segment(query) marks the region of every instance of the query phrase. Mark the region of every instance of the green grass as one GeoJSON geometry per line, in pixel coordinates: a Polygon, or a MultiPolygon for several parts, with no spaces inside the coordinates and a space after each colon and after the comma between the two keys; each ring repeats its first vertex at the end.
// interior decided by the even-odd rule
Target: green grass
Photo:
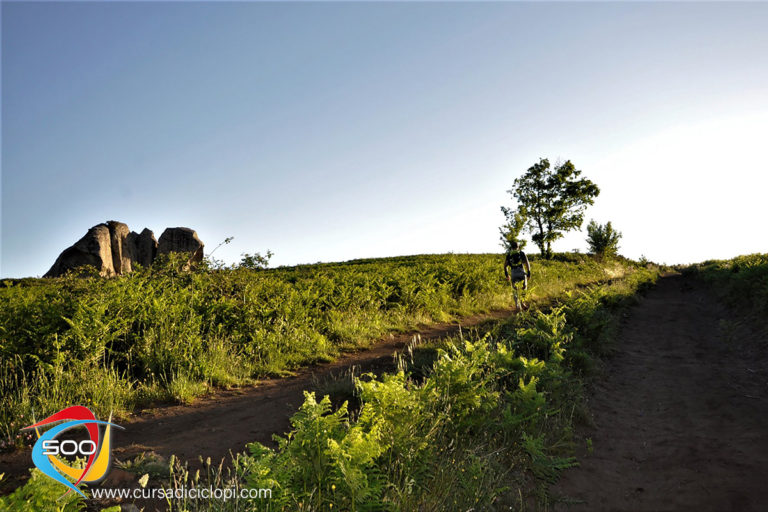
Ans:
{"type": "MultiPolygon", "coordinates": [[[[414,256],[299,266],[266,270],[200,268],[194,272],[181,272],[177,261],[114,279],[73,278],[5,280],[0,287],[0,391],[4,406],[0,411],[0,451],[29,442],[19,434],[18,426],[34,413],[39,419],[69,404],[88,405],[100,416],[124,416],[137,408],[163,402],[189,402],[212,387],[242,385],[260,377],[284,375],[304,365],[331,360],[345,350],[363,348],[386,333],[407,331],[419,325],[510,306],[509,286],[503,279],[501,255],[445,255],[414,256]]],[[[543,303],[571,289],[634,272],[638,266],[626,261],[598,262],[583,256],[562,257],[553,261],[533,261],[533,279],[529,299],[543,303]]]]}
{"type": "MultiPolygon", "coordinates": [[[[0,512],[32,511],[37,512],[77,512],[85,510],[85,504],[81,497],[73,492],[62,497],[64,486],[45,475],[37,469],[33,469],[27,482],[8,496],[0,497],[0,512]]],[[[3,475],[0,474],[0,481],[3,475]]]]}
{"type": "Polygon", "coordinates": [[[711,260],[682,268],[683,272],[689,273],[697,276],[709,284],[718,295],[731,306],[747,315],[753,316],[765,325],[768,315],[768,254],[750,254],[727,260],[711,260]]]}
{"type": "MultiPolygon", "coordinates": [[[[236,459],[232,473],[220,472],[208,477],[237,487],[273,489],[271,500],[220,502],[168,502],[173,510],[472,510],[545,508],[550,505],[549,486],[564,468],[575,466],[572,428],[575,420],[583,413],[583,385],[593,366],[587,362],[609,351],[622,309],[633,302],[638,291],[656,281],[657,271],[643,269],[621,280],[570,293],[544,311],[535,310],[467,334],[413,347],[401,359],[398,373],[381,375],[344,375],[322,389],[342,395],[350,393],[346,380],[354,381],[356,405],[351,412],[345,402],[336,408],[328,397],[319,398],[311,392],[291,421],[291,432],[278,438],[277,450],[255,443],[236,459]]],[[[209,485],[176,463],[171,470],[173,485],[209,485]]]]}

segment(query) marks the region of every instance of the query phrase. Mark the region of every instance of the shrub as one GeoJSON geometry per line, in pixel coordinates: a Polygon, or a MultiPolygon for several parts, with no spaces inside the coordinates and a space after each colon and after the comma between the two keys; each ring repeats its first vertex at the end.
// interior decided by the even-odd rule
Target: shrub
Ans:
{"type": "Polygon", "coordinates": [[[53,480],[35,468],[30,470],[31,476],[26,483],[7,496],[0,497],[0,512],[30,511],[41,512],[77,512],[85,509],[85,503],[79,495],[73,492],[63,495],[66,488],[61,484],[53,480]]]}
{"type": "Polygon", "coordinates": [[[251,254],[243,253],[241,256],[241,260],[238,265],[238,268],[255,269],[265,269],[269,266],[269,262],[273,254],[270,250],[267,250],[266,254],[257,253],[251,254]]]}
{"type": "Polygon", "coordinates": [[[598,224],[592,219],[587,226],[587,241],[590,251],[599,257],[612,257],[618,255],[619,244],[622,234],[614,229],[610,221],[603,225],[598,224]]]}

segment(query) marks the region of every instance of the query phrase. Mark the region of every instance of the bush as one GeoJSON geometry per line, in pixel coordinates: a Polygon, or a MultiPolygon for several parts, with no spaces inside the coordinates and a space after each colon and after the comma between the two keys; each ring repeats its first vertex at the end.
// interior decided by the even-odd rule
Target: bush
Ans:
{"type": "Polygon", "coordinates": [[[35,468],[30,470],[31,476],[26,483],[7,496],[0,497],[0,512],[32,511],[37,512],[77,512],[85,509],[85,504],[80,496],[73,492],[65,494],[66,488],[61,484],[53,480],[35,468]]]}
{"type": "Polygon", "coordinates": [[[251,254],[243,253],[240,263],[238,264],[238,268],[257,269],[265,269],[269,267],[269,262],[273,254],[269,249],[264,256],[260,253],[251,254]]]}
{"type": "Polygon", "coordinates": [[[599,225],[592,219],[587,226],[587,241],[590,251],[601,258],[606,257],[612,257],[618,254],[619,244],[622,234],[614,229],[610,221],[603,225],[599,225]]]}

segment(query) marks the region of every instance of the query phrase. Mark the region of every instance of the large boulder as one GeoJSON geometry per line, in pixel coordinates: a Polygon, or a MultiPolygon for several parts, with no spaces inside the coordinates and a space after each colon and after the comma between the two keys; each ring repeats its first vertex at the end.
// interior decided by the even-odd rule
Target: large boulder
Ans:
{"type": "Polygon", "coordinates": [[[89,229],[87,233],[72,246],[64,250],[44,277],[55,277],[60,276],[73,269],[88,265],[95,267],[102,276],[110,276],[115,274],[112,250],[112,239],[108,224],[99,224],[89,229]]]}
{"type": "Polygon", "coordinates": [[[130,232],[126,240],[126,245],[130,252],[130,257],[132,265],[138,264],[144,267],[150,266],[153,262],[157,254],[158,243],[152,231],[145,227],[140,234],[134,232],[130,232]]]}
{"type": "Polygon", "coordinates": [[[88,265],[95,267],[103,277],[130,273],[137,264],[146,267],[152,265],[158,255],[174,252],[190,254],[185,268],[189,268],[203,259],[203,251],[204,245],[194,230],[183,227],[169,228],[164,231],[158,243],[152,231],[146,228],[140,233],[132,232],[126,224],[116,221],[109,221],[92,227],[80,240],[60,254],[51,268],[43,277],[55,277],[60,276],[73,269],[88,265]]]}
{"type": "Polygon", "coordinates": [[[132,269],[131,262],[131,250],[126,243],[130,230],[126,224],[116,221],[108,221],[107,225],[109,229],[111,246],[111,250],[114,273],[120,275],[130,273],[132,269]]]}
{"type": "Polygon", "coordinates": [[[181,253],[189,253],[188,266],[202,261],[204,245],[194,230],[184,227],[177,227],[173,228],[167,228],[159,237],[157,255],[168,254],[172,252],[181,253]]]}

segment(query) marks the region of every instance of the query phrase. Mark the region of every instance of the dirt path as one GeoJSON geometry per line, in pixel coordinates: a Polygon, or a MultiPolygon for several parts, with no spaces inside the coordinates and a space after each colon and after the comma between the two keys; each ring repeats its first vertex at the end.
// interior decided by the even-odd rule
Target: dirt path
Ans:
{"type": "Polygon", "coordinates": [[[660,511],[664,510],[727,511],[768,510],[768,362],[765,339],[741,325],[702,287],[684,277],[665,277],[632,311],[623,328],[616,355],[609,363],[608,375],[592,390],[589,406],[595,424],[579,432],[593,441],[594,452],[580,454],[581,466],[567,471],[551,493],[582,501],[579,505],[556,504],[555,510],[637,510],[660,511]]]}
{"type": "MultiPolygon", "coordinates": [[[[115,431],[113,454],[119,461],[126,461],[143,452],[152,451],[166,458],[173,454],[182,459],[194,463],[200,456],[218,461],[229,456],[230,452],[244,451],[246,443],[256,441],[273,446],[272,435],[289,431],[289,418],[303,402],[303,390],[311,390],[318,384],[354,366],[362,372],[390,370],[394,368],[393,354],[407,345],[416,332],[388,337],[375,344],[371,349],[345,355],[331,363],[304,368],[294,377],[263,380],[253,386],[218,392],[197,400],[191,405],[169,406],[138,414],[129,421],[119,422],[126,430],[115,431]]],[[[500,310],[489,313],[463,318],[460,322],[436,324],[421,328],[417,333],[424,339],[433,339],[455,334],[461,327],[466,329],[513,315],[512,310],[500,310]]],[[[0,455],[0,473],[6,473],[2,487],[8,493],[28,477],[28,470],[32,465],[29,450],[0,455]]],[[[135,480],[135,476],[113,468],[103,486],[125,484],[127,480],[135,480]]]]}

